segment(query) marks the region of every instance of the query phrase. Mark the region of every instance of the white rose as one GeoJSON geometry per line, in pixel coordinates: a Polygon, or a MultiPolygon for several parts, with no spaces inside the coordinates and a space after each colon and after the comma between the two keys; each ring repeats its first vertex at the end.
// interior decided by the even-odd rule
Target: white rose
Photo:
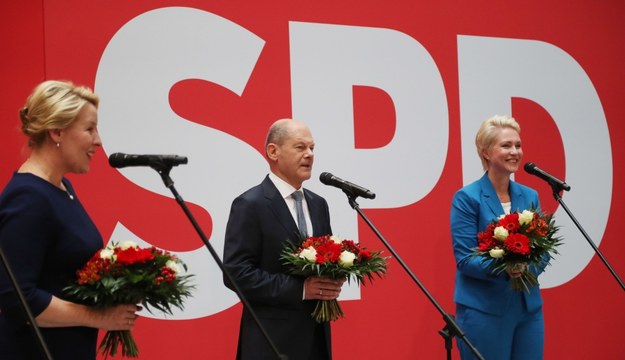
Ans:
{"type": "Polygon", "coordinates": [[[499,226],[494,229],[494,237],[499,240],[502,241],[503,241],[508,237],[509,233],[507,229],[501,226],[499,226]]]}
{"type": "Polygon", "coordinates": [[[105,259],[114,260],[114,251],[112,248],[108,247],[107,247],[103,249],[102,250],[100,253],[100,258],[105,259]]]}
{"type": "Polygon", "coordinates": [[[493,258],[500,258],[504,256],[505,252],[503,249],[495,248],[489,251],[490,256],[493,258]]]}
{"type": "Polygon", "coordinates": [[[167,267],[173,270],[175,274],[178,274],[180,271],[181,270],[179,265],[177,261],[173,260],[168,260],[165,265],[167,267]]]}
{"type": "Polygon", "coordinates": [[[331,237],[330,235],[330,241],[331,239],[334,243],[338,244],[342,244],[342,242],[343,240],[337,236],[332,235],[331,237]]]}
{"type": "Polygon", "coordinates": [[[137,245],[135,242],[131,241],[125,241],[121,243],[120,243],[118,247],[122,250],[126,250],[130,248],[134,248],[138,246],[137,245]]]}
{"type": "Polygon", "coordinates": [[[349,267],[353,266],[354,261],[356,257],[357,256],[353,253],[345,250],[340,255],[339,259],[339,263],[344,267],[349,267]]]}
{"type": "Polygon", "coordinates": [[[316,257],[317,253],[313,246],[307,247],[309,248],[304,249],[300,252],[299,257],[305,259],[311,263],[315,263],[316,261],[316,257]]]}
{"type": "Polygon", "coordinates": [[[519,218],[518,218],[520,225],[524,225],[528,224],[533,220],[534,214],[534,213],[528,210],[524,210],[523,212],[519,214],[519,218]]]}

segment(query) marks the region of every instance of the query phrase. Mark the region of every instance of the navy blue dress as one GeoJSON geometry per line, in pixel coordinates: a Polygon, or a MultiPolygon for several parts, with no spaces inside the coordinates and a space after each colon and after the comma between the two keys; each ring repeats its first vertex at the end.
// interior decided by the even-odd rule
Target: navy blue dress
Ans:
{"type": "MultiPolygon", "coordinates": [[[[53,296],[63,299],[68,299],[62,292],[63,288],[75,280],[77,272],[103,244],[102,237],[76,196],[68,179],[62,179],[73,199],[65,191],[34,175],[27,173],[15,173],[0,195],[0,244],[20,285],[29,306],[35,317],[45,310],[53,296]]],[[[29,328],[15,292],[4,268],[0,266],[0,358],[5,359],[37,359],[42,358],[29,328]]],[[[81,327],[39,328],[54,359],[95,359],[98,330],[94,328],[81,327]]]]}

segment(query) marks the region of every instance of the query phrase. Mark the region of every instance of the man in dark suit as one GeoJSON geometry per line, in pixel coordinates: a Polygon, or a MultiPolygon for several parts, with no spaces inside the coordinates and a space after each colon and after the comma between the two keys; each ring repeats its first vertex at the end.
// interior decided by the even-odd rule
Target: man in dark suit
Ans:
{"type": "MultiPolygon", "coordinates": [[[[223,261],[225,267],[240,288],[279,352],[290,360],[304,360],[331,359],[331,340],[329,323],[317,323],[311,315],[318,300],[332,300],[339,296],[343,281],[316,277],[303,278],[288,274],[288,269],[280,262],[280,255],[287,241],[298,242],[302,231],[315,237],[332,233],[328,206],[325,199],[302,187],[303,182],[311,177],[314,154],[314,140],[308,127],[299,121],[288,119],[277,120],[270,128],[265,143],[266,156],[271,171],[260,184],[248,190],[233,201],[226,231],[223,261]],[[295,191],[303,192],[303,220],[299,230],[295,199],[292,195],[295,191]]],[[[237,359],[276,359],[276,355],[247,310],[243,308],[238,345],[237,359]]],[[[225,285],[232,289],[232,285],[224,278],[225,285]]]]}

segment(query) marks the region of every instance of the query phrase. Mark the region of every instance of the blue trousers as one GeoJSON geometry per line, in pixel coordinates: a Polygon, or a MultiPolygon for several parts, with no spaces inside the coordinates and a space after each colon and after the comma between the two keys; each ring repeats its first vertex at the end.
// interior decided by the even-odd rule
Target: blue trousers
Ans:
{"type": "MultiPolygon", "coordinates": [[[[532,312],[528,312],[524,303],[523,296],[519,293],[510,303],[504,315],[500,316],[485,313],[478,310],[457,304],[456,315],[457,322],[469,340],[485,360],[543,360],[544,340],[544,322],[542,308],[532,312]]],[[[464,341],[457,339],[457,344],[462,360],[476,359],[474,355],[464,341]]]]}

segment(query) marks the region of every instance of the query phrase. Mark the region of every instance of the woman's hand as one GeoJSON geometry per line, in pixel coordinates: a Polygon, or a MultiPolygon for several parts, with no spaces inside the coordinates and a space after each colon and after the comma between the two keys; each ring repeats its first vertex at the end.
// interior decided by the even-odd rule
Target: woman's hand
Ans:
{"type": "Polygon", "coordinates": [[[108,330],[131,330],[138,316],[136,312],[142,310],[142,307],[132,304],[127,304],[119,305],[108,308],[97,308],[79,304],[64,300],[53,296],[49,305],[36,319],[38,325],[42,327],[59,327],[82,326],[108,330]]]}
{"type": "Polygon", "coordinates": [[[124,304],[108,308],[94,309],[95,316],[99,318],[98,322],[101,324],[96,327],[105,330],[133,330],[135,322],[138,317],[136,313],[142,309],[140,306],[128,304],[124,304]]]}
{"type": "Polygon", "coordinates": [[[517,278],[521,277],[523,272],[527,271],[527,264],[525,263],[517,263],[506,267],[506,271],[510,278],[517,278]]]}

